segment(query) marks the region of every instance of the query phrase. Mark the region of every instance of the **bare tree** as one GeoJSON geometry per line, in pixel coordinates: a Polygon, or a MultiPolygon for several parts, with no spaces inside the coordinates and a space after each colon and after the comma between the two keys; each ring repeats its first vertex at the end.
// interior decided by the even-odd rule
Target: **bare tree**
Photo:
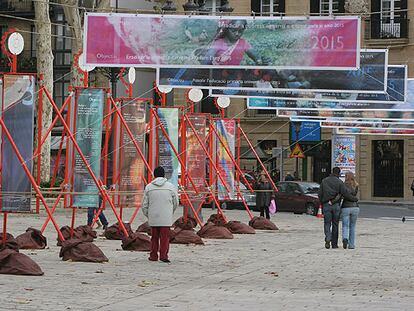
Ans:
{"type": "MultiPolygon", "coordinates": [[[[37,35],[36,39],[37,57],[37,73],[43,77],[42,83],[53,97],[53,58],[51,36],[51,26],[49,14],[49,3],[47,2],[34,1],[35,17],[35,23],[37,35]]],[[[48,182],[50,178],[50,134],[42,146],[41,151],[41,182],[48,182]]],[[[41,117],[42,123],[42,136],[44,136],[52,121],[52,115],[53,109],[46,96],[44,94],[43,99],[42,108],[43,112],[41,117]]],[[[37,126],[36,133],[38,130],[39,126],[37,126]]],[[[38,125],[39,123],[39,118],[38,119],[38,125]]]]}

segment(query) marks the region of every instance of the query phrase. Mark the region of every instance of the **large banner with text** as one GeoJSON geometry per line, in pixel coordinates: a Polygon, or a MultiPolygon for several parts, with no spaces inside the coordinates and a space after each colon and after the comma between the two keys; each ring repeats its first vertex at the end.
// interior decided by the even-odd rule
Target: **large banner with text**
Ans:
{"type": "MultiPolygon", "coordinates": [[[[119,189],[121,193],[121,207],[136,207],[141,205],[142,197],[145,184],[144,180],[145,172],[145,168],[144,161],[139,154],[130,136],[125,128],[121,125],[120,160],[120,176],[119,189]]],[[[146,99],[127,99],[120,101],[122,115],[125,119],[126,123],[132,134],[134,140],[145,156],[145,136],[146,124],[145,120],[146,112],[146,108],[150,100],[146,99]]]]}
{"type": "MultiPolygon", "coordinates": [[[[221,175],[225,182],[225,187],[220,179],[221,178],[217,178],[218,196],[219,200],[228,200],[234,197],[235,181],[235,168],[230,156],[226,151],[225,148],[218,138],[216,141],[216,162],[219,174],[221,175]],[[226,186],[227,188],[229,191],[226,190],[226,186]]],[[[234,158],[235,156],[235,145],[236,125],[236,121],[229,119],[222,119],[218,120],[215,120],[214,123],[217,133],[221,140],[223,142],[234,158]]]]}
{"type": "MultiPolygon", "coordinates": [[[[3,98],[1,110],[1,116],[29,170],[32,171],[33,161],[32,162],[33,148],[34,124],[34,94],[35,80],[34,76],[26,75],[4,75],[3,80],[3,92],[1,93],[3,98]]],[[[1,164],[2,169],[1,173],[1,190],[2,194],[1,203],[1,212],[31,212],[31,183],[15,153],[9,140],[3,133],[2,141],[1,164]]]]}
{"type": "MultiPolygon", "coordinates": [[[[75,95],[76,111],[75,138],[92,171],[96,178],[100,178],[101,152],[102,130],[103,113],[105,101],[105,93],[103,89],[86,88],[84,89],[77,89],[75,95]]],[[[74,154],[74,192],[79,194],[74,194],[72,206],[81,208],[94,207],[98,207],[99,201],[98,190],[96,185],[86,166],[82,160],[80,155],[75,149],[74,154]]]]}
{"type": "MultiPolygon", "coordinates": [[[[178,186],[178,177],[180,165],[178,159],[173,150],[170,143],[165,135],[158,125],[157,129],[158,135],[157,134],[158,158],[158,165],[163,167],[165,171],[165,176],[170,182],[176,186],[178,186]]],[[[178,108],[158,108],[157,111],[158,116],[166,132],[174,147],[177,151],[179,150],[178,145],[178,127],[179,123],[178,118],[178,108]]]]}
{"type": "Polygon", "coordinates": [[[331,17],[266,17],[210,16],[168,15],[164,16],[145,14],[86,13],[85,18],[84,40],[85,60],[86,64],[95,66],[114,67],[154,67],[167,66],[172,67],[241,68],[252,67],[256,68],[327,69],[358,69],[360,60],[360,18],[351,16],[331,17]],[[104,32],[106,40],[101,40],[104,32]]]}
{"type": "Polygon", "coordinates": [[[200,87],[207,87],[212,89],[212,95],[217,96],[221,95],[230,96],[258,96],[266,92],[278,90],[285,91],[308,92],[345,92],[358,93],[362,92],[373,93],[386,92],[387,81],[388,50],[380,49],[361,50],[360,57],[361,61],[360,68],[356,70],[303,70],[283,69],[279,70],[273,69],[206,69],[184,68],[158,68],[157,73],[157,85],[177,88],[200,87]],[[253,91],[263,91],[257,94],[253,91]]]}

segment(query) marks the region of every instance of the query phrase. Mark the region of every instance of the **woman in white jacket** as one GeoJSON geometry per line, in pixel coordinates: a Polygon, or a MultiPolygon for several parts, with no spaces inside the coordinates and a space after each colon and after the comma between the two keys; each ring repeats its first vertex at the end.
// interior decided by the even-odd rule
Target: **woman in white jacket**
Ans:
{"type": "Polygon", "coordinates": [[[155,179],[149,184],[145,188],[143,199],[142,208],[143,213],[148,219],[148,224],[152,227],[151,248],[149,259],[151,261],[158,261],[158,250],[159,252],[159,259],[163,262],[169,263],[168,255],[169,247],[169,231],[173,221],[173,214],[179,204],[177,189],[174,185],[167,181],[163,167],[160,166],[154,169],[154,175],[155,179]]]}

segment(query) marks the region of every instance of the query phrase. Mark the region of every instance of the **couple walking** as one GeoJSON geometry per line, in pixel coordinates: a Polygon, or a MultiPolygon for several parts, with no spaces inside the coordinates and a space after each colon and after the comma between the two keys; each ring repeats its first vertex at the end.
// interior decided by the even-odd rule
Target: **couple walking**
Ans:
{"type": "Polygon", "coordinates": [[[342,236],[343,248],[354,249],[356,236],[355,231],[357,218],[359,213],[358,200],[356,196],[358,192],[358,184],[355,180],[353,173],[349,172],[345,173],[345,184],[340,178],[340,168],[336,167],[332,169],[332,174],[322,180],[318,194],[320,200],[323,206],[325,242],[325,246],[328,250],[332,245],[332,248],[338,248],[338,238],[339,220],[342,219],[342,236]]]}

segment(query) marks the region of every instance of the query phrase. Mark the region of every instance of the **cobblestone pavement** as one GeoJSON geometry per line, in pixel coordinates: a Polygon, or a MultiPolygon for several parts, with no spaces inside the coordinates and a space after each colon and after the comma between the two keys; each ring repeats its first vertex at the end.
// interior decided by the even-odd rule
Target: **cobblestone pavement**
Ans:
{"type": "MultiPolygon", "coordinates": [[[[254,235],[236,235],[234,240],[205,240],[206,246],[172,245],[170,253],[172,265],[149,262],[147,253],[121,251],[120,241],[109,241],[100,236],[96,242],[110,260],[106,264],[64,262],[58,257],[59,249],[56,245],[56,233],[50,223],[46,232],[49,244],[47,250],[23,251],[36,261],[46,274],[41,277],[31,277],[0,275],[0,310],[204,310],[408,310],[412,310],[414,303],[414,251],[412,239],[414,235],[414,222],[360,219],[357,226],[358,233],[357,248],[353,250],[326,250],[323,243],[322,220],[310,216],[279,213],[272,218],[280,228],[279,232],[259,231],[254,235]]],[[[29,226],[40,228],[46,217],[42,215],[9,215],[9,232],[15,235],[22,233],[29,226]]],[[[226,211],[229,220],[248,221],[247,213],[240,211],[226,211]]],[[[57,218],[59,225],[70,224],[70,211],[59,211],[57,218]]],[[[83,224],[87,214],[81,211],[78,215],[78,224],[83,224]]],[[[143,216],[139,215],[133,229],[143,222],[143,216]]],[[[110,220],[116,219],[107,210],[110,220]]],[[[203,212],[207,214],[213,212],[208,209],[203,212]]]]}

